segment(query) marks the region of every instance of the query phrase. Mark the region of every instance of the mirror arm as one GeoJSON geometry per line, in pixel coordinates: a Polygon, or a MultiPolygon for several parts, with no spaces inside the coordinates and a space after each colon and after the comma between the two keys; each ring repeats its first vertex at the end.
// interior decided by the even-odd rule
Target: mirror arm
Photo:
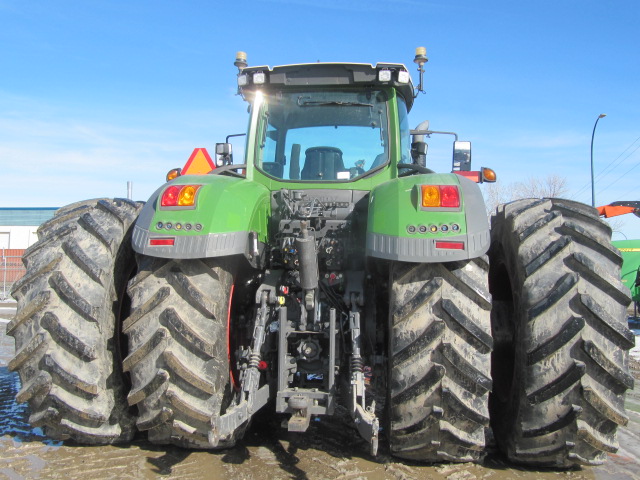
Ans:
{"type": "Polygon", "coordinates": [[[428,135],[426,136],[433,134],[443,134],[452,135],[455,137],[455,141],[458,141],[458,137],[457,133],[453,132],[438,131],[428,130],[411,130],[410,133],[412,135],[428,135]]]}

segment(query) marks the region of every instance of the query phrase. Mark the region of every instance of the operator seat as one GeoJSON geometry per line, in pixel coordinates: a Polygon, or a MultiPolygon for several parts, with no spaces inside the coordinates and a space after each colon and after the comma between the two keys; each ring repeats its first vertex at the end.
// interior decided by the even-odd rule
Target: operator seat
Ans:
{"type": "Polygon", "coordinates": [[[300,176],[302,180],[315,180],[319,181],[326,180],[335,180],[337,177],[337,172],[345,170],[342,155],[342,151],[338,148],[322,146],[308,148],[305,152],[305,162],[300,176]]]}

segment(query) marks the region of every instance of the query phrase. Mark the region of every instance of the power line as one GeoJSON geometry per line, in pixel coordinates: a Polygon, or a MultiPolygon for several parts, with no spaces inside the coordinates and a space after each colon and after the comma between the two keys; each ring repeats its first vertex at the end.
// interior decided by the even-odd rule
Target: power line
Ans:
{"type": "MultiPolygon", "coordinates": [[[[638,163],[637,163],[626,172],[611,183],[606,187],[605,188],[600,190],[600,191],[604,191],[606,190],[623,178],[630,172],[639,166],[640,166],[640,162],[638,163]]],[[[630,153],[626,158],[627,158],[637,151],[639,148],[640,150],[640,145],[630,153]]]]}
{"type": "MultiPolygon", "coordinates": [[[[611,170],[618,165],[631,156],[640,146],[636,147],[630,154],[618,161],[625,153],[628,150],[640,139],[640,135],[613,160],[606,165],[595,177],[594,181],[603,175],[606,176],[604,171],[611,170]]],[[[590,187],[592,183],[588,182],[576,191],[572,196],[576,197],[586,189],[590,187]]]]}

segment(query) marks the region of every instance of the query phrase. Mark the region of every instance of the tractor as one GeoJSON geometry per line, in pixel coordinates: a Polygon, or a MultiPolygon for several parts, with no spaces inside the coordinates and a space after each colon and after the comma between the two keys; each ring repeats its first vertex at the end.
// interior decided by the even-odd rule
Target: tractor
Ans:
{"type": "Polygon", "coordinates": [[[495,180],[495,172],[487,168],[472,170],[470,143],[458,140],[457,134],[430,130],[426,121],[411,130],[408,116],[418,93],[422,92],[426,49],[416,49],[420,85],[414,87],[408,68],[398,63],[310,63],[272,67],[248,67],[245,53],[238,52],[238,94],[249,106],[248,126],[241,160],[235,159],[230,141],[217,144],[212,169],[175,169],[145,204],[124,199],[85,200],[59,209],[39,230],[39,240],[23,255],[27,273],[12,289],[19,307],[6,332],[15,338],[16,352],[8,367],[20,373],[22,387],[16,400],[29,403],[31,426],[43,427],[50,437],[89,445],[129,442],[136,431],[146,432],[150,442],[199,449],[227,448],[239,443],[254,419],[279,416],[290,433],[308,431],[312,420],[343,413],[375,456],[381,442],[392,455],[417,462],[472,462],[482,461],[491,430],[498,446],[512,462],[557,468],[603,463],[607,453],[617,451],[616,428],[626,423],[624,392],[634,385],[628,370],[628,349],[635,343],[625,323],[625,311],[631,298],[620,279],[621,254],[610,245],[611,229],[600,219],[595,209],[564,198],[524,199],[498,207],[489,222],[479,183],[495,180]],[[434,134],[455,134],[450,172],[436,173],[427,160],[427,140],[434,134]]]}

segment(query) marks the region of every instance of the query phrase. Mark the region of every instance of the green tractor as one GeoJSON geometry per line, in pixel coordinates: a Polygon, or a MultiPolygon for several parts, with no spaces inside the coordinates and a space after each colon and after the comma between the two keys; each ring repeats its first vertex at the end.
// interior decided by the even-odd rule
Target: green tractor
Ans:
{"type": "Polygon", "coordinates": [[[145,204],[120,199],[83,201],[63,208],[39,229],[39,241],[23,255],[28,274],[12,289],[19,309],[6,331],[16,339],[16,354],[9,366],[20,373],[22,387],[16,400],[30,403],[30,424],[43,427],[49,436],[89,444],[127,442],[136,431],[146,431],[150,442],[206,449],[228,448],[240,440],[254,418],[279,414],[289,432],[306,432],[312,419],[347,411],[374,456],[381,437],[394,456],[425,462],[482,460],[490,427],[500,447],[513,462],[558,467],[600,463],[617,448],[616,429],[625,424],[624,393],[632,386],[627,353],[634,340],[624,321],[630,293],[620,282],[621,255],[610,244],[611,231],[592,207],[562,199],[526,199],[498,207],[489,224],[478,182],[496,180],[492,169],[471,170],[470,143],[454,141],[452,173],[436,173],[426,165],[427,139],[434,133],[425,121],[412,131],[407,116],[423,83],[424,48],[415,52],[421,81],[416,89],[404,64],[319,63],[273,67],[248,67],[244,53],[237,56],[238,92],[250,106],[243,161],[235,162],[229,141],[216,145],[216,169],[196,175],[176,170],[145,204]]]}

